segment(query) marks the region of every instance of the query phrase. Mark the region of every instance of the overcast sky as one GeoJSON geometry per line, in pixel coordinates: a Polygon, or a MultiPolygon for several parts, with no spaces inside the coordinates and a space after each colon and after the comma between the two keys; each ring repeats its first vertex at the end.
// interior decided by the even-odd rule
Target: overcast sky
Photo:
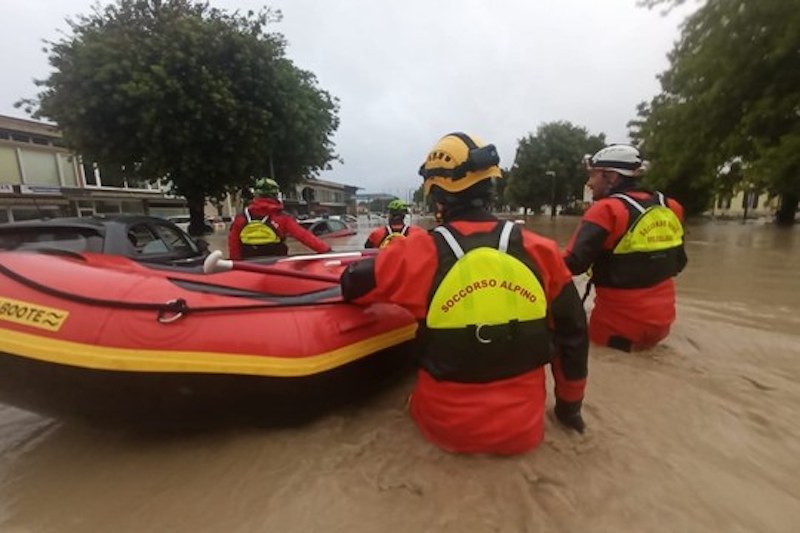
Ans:
{"type": "MultiPolygon", "coordinates": [[[[272,28],[284,34],[289,42],[288,55],[299,67],[316,73],[320,86],[340,99],[340,126],[335,138],[337,152],[345,162],[318,176],[362,187],[368,192],[388,192],[403,196],[421,182],[415,172],[437,138],[451,131],[466,131],[498,146],[502,166],[511,166],[518,140],[547,121],[566,120],[586,128],[593,134],[604,132],[611,143],[628,141],[626,123],[635,116],[636,105],[659,92],[656,75],[668,66],[666,55],[679,35],[679,25],[690,7],[663,16],[659,11],[636,7],[636,0],[405,0],[396,2],[373,0],[250,0],[211,0],[211,4],[224,9],[257,10],[265,4],[283,11],[283,20],[272,28]]],[[[12,106],[18,99],[36,95],[33,80],[47,77],[49,70],[41,39],[54,39],[66,26],[64,18],[88,12],[94,0],[0,0],[0,114],[27,118],[23,111],[12,106]]]]}

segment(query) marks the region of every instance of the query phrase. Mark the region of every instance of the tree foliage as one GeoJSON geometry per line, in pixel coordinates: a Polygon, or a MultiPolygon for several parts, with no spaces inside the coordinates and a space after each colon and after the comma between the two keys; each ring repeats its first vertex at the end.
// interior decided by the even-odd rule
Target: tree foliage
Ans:
{"type": "MultiPolygon", "coordinates": [[[[710,197],[720,185],[720,172],[734,161],[741,161],[743,179],[782,197],[783,210],[793,218],[800,186],[800,69],[797,62],[800,49],[800,12],[796,3],[776,0],[708,0],[685,21],[679,41],[669,55],[670,68],[660,75],[661,93],[650,101],[639,106],[639,119],[631,122],[632,136],[641,144],[652,163],[649,175],[653,182],[685,203],[689,213],[707,209],[710,197]]],[[[678,0],[646,0],[647,5],[678,5],[678,0]]]]}
{"type": "Polygon", "coordinates": [[[69,22],[71,33],[50,44],[49,61],[54,70],[47,79],[36,82],[43,89],[36,98],[21,102],[37,115],[58,122],[68,145],[88,160],[149,179],[168,178],[177,193],[187,197],[193,218],[201,222],[203,200],[249,184],[252,177],[274,172],[277,180],[286,185],[325,167],[335,157],[331,137],[338,125],[336,99],[318,87],[314,75],[295,66],[285,55],[285,40],[280,34],[267,32],[267,27],[281,18],[278,12],[227,13],[192,0],[120,0],[69,22]]]}
{"type": "Polygon", "coordinates": [[[515,160],[511,170],[506,196],[513,204],[538,211],[543,205],[565,205],[581,198],[586,177],[583,161],[584,154],[596,152],[605,145],[605,134],[590,135],[585,128],[573,125],[569,122],[560,121],[543,124],[539,127],[535,135],[531,134],[519,140],[515,160]]]}

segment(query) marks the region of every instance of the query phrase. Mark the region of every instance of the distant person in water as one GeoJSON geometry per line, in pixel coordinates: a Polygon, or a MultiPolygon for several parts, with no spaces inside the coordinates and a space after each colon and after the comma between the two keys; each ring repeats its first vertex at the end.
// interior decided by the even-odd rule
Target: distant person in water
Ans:
{"type": "Polygon", "coordinates": [[[515,224],[498,220],[490,211],[493,180],[502,177],[496,147],[459,131],[442,137],[429,153],[420,169],[426,194],[432,195],[443,223],[430,232],[420,231],[392,243],[373,257],[350,265],[341,277],[343,299],[357,303],[390,302],[407,308],[420,322],[417,360],[420,368],[408,409],[424,437],[449,452],[515,454],[538,447],[544,435],[546,392],[545,369],[550,362],[555,384],[555,414],[558,421],[574,431],[585,431],[581,410],[587,373],[588,342],[585,310],[556,243],[515,224]]]}
{"type": "Polygon", "coordinates": [[[646,349],[655,345],[668,335],[675,318],[675,289],[673,277],[682,271],[687,262],[683,241],[683,208],[676,200],[665,197],[662,193],[648,190],[641,184],[644,162],[639,151],[631,145],[610,145],[585,160],[589,174],[587,185],[592,191],[594,203],[585,213],[565,252],[565,261],[573,275],[590,272],[590,282],[596,289],[595,305],[589,323],[590,340],[594,343],[625,351],[646,349]]]}
{"type": "Polygon", "coordinates": [[[395,199],[388,204],[388,209],[389,213],[387,225],[383,227],[377,228],[371,232],[364,244],[365,248],[383,248],[399,239],[403,239],[412,234],[418,232],[425,232],[423,229],[406,223],[406,217],[409,213],[408,205],[399,199],[395,199]]]}
{"type": "Polygon", "coordinates": [[[285,240],[287,236],[293,237],[317,253],[328,253],[332,247],[298,224],[293,217],[283,212],[283,204],[280,200],[280,189],[278,183],[270,178],[261,178],[256,181],[253,191],[255,198],[244,210],[244,212],[236,216],[231,226],[228,238],[229,258],[235,260],[254,257],[287,255],[288,249],[285,240]]]}

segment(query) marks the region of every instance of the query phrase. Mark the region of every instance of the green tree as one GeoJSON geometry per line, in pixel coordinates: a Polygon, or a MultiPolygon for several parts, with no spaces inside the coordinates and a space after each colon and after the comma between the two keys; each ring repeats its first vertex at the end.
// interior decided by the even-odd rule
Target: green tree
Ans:
{"type": "Polygon", "coordinates": [[[504,211],[508,203],[506,191],[507,190],[510,177],[510,171],[505,168],[501,168],[501,179],[493,179],[493,187],[494,191],[493,196],[493,201],[495,210],[500,211],[504,211]]]}
{"type": "MultiPolygon", "coordinates": [[[[652,182],[684,202],[689,213],[705,210],[720,181],[719,174],[734,161],[741,161],[750,182],[782,198],[778,223],[792,223],[800,198],[800,72],[797,61],[800,44],[800,12],[796,3],[776,0],[706,0],[684,23],[680,39],[669,55],[670,68],[660,75],[661,93],[639,108],[639,119],[631,122],[632,134],[642,146],[652,163],[649,175],[652,182]]],[[[646,6],[681,4],[682,0],[645,0],[646,6]]]]}
{"type": "Polygon", "coordinates": [[[297,68],[285,55],[285,40],[280,34],[266,32],[267,26],[281,18],[278,12],[227,13],[192,0],[119,0],[105,8],[95,7],[90,14],[68,21],[71,33],[49,46],[49,61],[54,70],[47,79],[36,82],[44,89],[35,98],[19,102],[37,115],[57,122],[69,146],[89,161],[96,161],[103,168],[122,168],[127,175],[171,181],[175,192],[186,197],[192,218],[192,232],[201,227],[205,200],[248,185],[252,178],[274,172],[277,180],[286,185],[325,167],[335,157],[331,136],[338,126],[338,101],[319,88],[312,73],[297,68]]]}
{"type": "Polygon", "coordinates": [[[569,204],[582,197],[583,188],[586,181],[586,174],[583,164],[584,154],[596,152],[605,145],[605,134],[590,135],[586,129],[564,121],[543,124],[539,126],[535,135],[530,134],[525,138],[519,140],[515,160],[510,172],[507,196],[514,204],[537,211],[545,204],[551,205],[554,215],[556,206],[569,204]]]}

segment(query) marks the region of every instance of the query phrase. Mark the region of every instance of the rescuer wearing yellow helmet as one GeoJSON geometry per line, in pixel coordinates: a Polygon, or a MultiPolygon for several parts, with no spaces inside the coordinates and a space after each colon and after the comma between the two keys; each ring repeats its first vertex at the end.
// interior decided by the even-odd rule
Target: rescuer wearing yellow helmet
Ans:
{"type": "Polygon", "coordinates": [[[590,283],[596,287],[595,305],[591,315],[589,329],[592,342],[625,351],[650,348],[666,337],[675,318],[675,291],[673,277],[683,270],[687,261],[683,243],[683,208],[677,201],[644,188],[641,183],[645,163],[638,149],[629,144],[609,145],[585,159],[589,175],[587,185],[591,190],[595,202],[584,215],[565,252],[565,260],[573,275],[591,271],[590,283]]]}
{"type": "Polygon", "coordinates": [[[410,413],[424,436],[448,452],[514,454],[535,448],[543,438],[546,389],[544,367],[550,362],[556,382],[556,417],[561,423],[582,433],[584,426],[581,410],[587,372],[588,343],[585,314],[571,276],[555,243],[509,222],[499,221],[490,211],[493,180],[501,177],[497,149],[476,137],[459,132],[444,135],[430,151],[420,169],[426,193],[432,195],[444,222],[429,233],[418,232],[381,250],[378,256],[350,265],[341,278],[343,298],[358,303],[388,301],[407,307],[421,323],[418,380],[410,401],[410,413]]]}

